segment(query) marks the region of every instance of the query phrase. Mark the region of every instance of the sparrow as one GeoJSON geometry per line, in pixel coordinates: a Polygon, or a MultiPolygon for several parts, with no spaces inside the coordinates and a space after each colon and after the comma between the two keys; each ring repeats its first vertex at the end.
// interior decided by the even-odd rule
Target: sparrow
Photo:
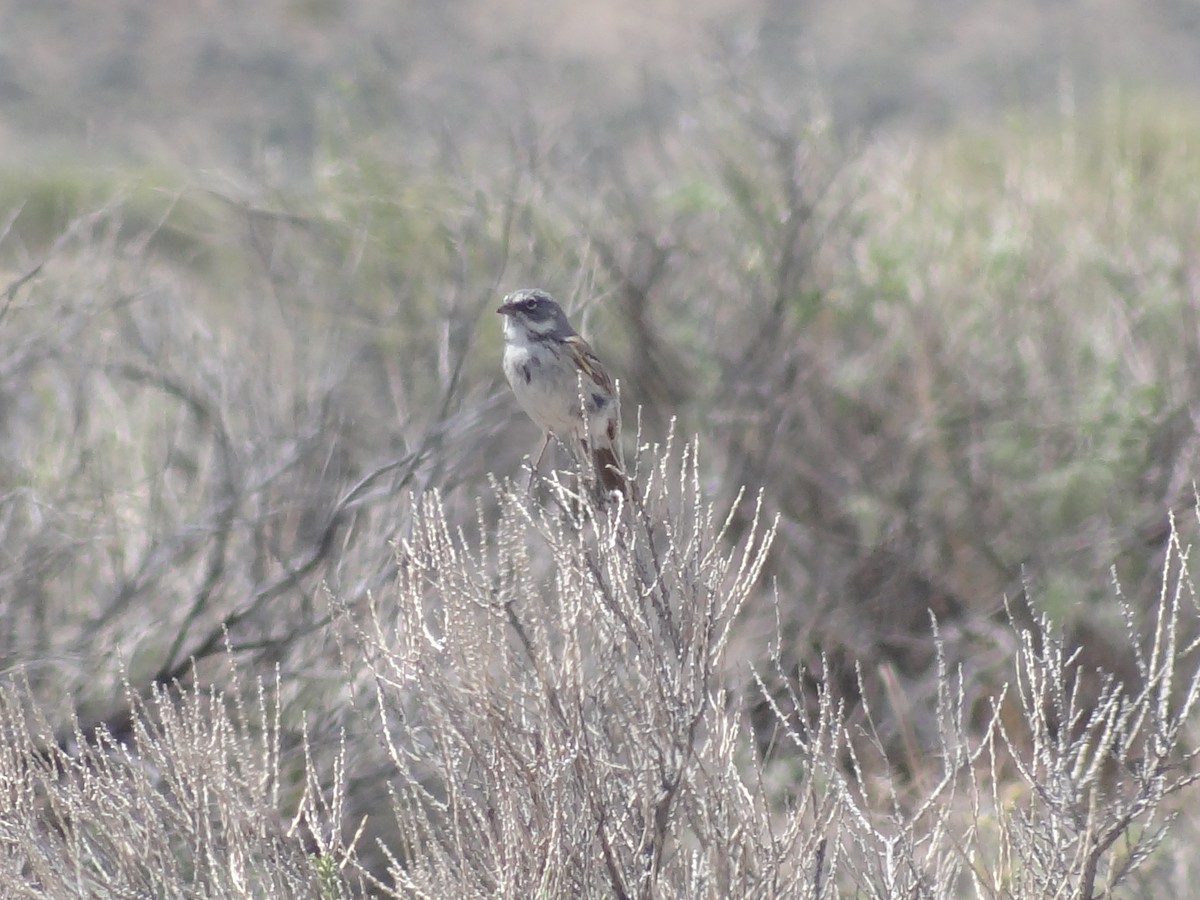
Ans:
{"type": "Polygon", "coordinates": [[[536,470],[552,437],[567,443],[588,464],[603,495],[615,490],[628,497],[628,483],[620,463],[618,398],[612,381],[588,343],[572,327],[562,309],[550,294],[538,289],[522,289],[509,294],[496,312],[504,317],[503,329],[505,342],[502,366],[520,407],[543,430],[543,441],[532,467],[536,470]]]}

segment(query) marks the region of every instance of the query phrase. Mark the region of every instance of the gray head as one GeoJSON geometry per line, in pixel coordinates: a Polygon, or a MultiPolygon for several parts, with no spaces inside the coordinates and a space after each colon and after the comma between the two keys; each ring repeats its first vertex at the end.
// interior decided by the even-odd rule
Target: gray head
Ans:
{"type": "Polygon", "coordinates": [[[510,293],[505,299],[504,304],[497,309],[497,313],[506,316],[515,324],[522,326],[532,339],[543,339],[551,337],[564,338],[576,334],[558,303],[545,291],[538,289],[522,289],[510,293]]]}

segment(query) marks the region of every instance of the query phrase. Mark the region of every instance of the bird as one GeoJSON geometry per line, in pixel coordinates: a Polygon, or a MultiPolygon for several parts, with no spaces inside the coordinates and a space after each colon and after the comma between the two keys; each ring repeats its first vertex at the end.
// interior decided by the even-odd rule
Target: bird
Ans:
{"type": "Polygon", "coordinates": [[[552,437],[566,443],[589,464],[601,499],[614,491],[629,497],[629,484],[620,462],[619,403],[613,382],[589,344],[574,330],[560,304],[542,289],[521,289],[508,294],[496,312],[503,316],[504,350],[502,368],[520,407],[543,431],[543,440],[532,469],[536,470],[552,437]]]}

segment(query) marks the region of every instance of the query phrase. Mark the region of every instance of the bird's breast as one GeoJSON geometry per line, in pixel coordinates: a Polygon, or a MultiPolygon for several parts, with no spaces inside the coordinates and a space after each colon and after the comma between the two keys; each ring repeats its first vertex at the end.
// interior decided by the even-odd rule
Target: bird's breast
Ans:
{"type": "Polygon", "coordinates": [[[537,347],[521,343],[511,343],[506,345],[503,361],[504,372],[521,407],[542,428],[562,436],[578,428],[580,422],[578,392],[573,366],[568,359],[547,347],[537,347]]]}

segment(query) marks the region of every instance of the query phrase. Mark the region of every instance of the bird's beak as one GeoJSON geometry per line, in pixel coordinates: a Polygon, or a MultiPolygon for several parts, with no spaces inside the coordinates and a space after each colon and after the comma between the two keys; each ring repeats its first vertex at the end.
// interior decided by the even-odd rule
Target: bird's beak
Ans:
{"type": "Polygon", "coordinates": [[[516,311],[513,303],[505,303],[495,310],[497,313],[503,315],[511,315],[516,311]]]}

